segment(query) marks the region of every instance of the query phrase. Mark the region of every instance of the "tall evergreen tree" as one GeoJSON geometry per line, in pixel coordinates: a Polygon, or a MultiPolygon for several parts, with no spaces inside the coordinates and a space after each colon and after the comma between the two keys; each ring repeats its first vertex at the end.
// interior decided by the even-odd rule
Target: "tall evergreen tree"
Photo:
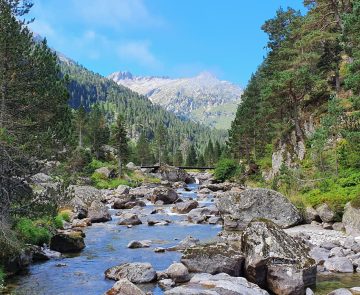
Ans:
{"type": "Polygon", "coordinates": [[[123,166],[125,161],[129,155],[129,140],[127,136],[127,133],[124,122],[124,119],[119,115],[117,119],[116,123],[113,127],[112,132],[112,139],[113,143],[116,148],[117,152],[118,164],[118,168],[119,176],[122,177],[123,175],[123,166]]]}
{"type": "Polygon", "coordinates": [[[97,158],[99,159],[101,146],[108,143],[110,135],[110,132],[106,122],[106,120],[98,104],[93,106],[93,107],[89,115],[88,126],[88,130],[89,138],[92,150],[97,158]]]}
{"type": "Polygon", "coordinates": [[[163,164],[162,163],[164,153],[166,148],[167,132],[163,124],[159,124],[156,130],[155,135],[156,146],[158,159],[159,165],[163,164]]]}
{"type": "Polygon", "coordinates": [[[186,161],[186,165],[189,166],[195,166],[197,163],[197,155],[196,150],[194,145],[191,145],[189,149],[186,161]]]}
{"type": "Polygon", "coordinates": [[[150,163],[151,155],[149,143],[144,132],[142,132],[138,140],[136,148],[137,156],[140,162],[140,165],[148,164],[150,163]]]}

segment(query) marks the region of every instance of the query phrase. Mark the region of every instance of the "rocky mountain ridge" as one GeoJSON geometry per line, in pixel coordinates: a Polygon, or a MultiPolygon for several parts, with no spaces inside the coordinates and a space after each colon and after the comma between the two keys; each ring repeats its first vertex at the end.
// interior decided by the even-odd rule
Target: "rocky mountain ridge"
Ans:
{"type": "Polygon", "coordinates": [[[203,72],[194,77],[188,78],[176,78],[149,76],[148,77],[138,76],[134,76],[130,71],[112,73],[108,78],[116,82],[117,84],[125,86],[138,93],[146,96],[154,103],[162,106],[167,110],[173,112],[179,116],[189,118],[195,121],[220,129],[227,129],[235,116],[236,109],[241,99],[243,91],[239,86],[230,82],[220,80],[208,72],[203,72]]]}

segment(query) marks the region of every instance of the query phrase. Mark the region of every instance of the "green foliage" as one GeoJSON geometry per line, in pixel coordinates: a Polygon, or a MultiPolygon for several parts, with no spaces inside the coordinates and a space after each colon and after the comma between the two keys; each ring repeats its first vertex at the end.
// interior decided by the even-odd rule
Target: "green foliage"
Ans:
{"type": "Polygon", "coordinates": [[[136,186],[136,183],[132,182],[129,180],[124,179],[120,178],[108,179],[101,174],[97,173],[93,173],[92,177],[91,175],[91,179],[92,181],[94,186],[99,189],[112,189],[116,188],[120,185],[136,186]]]}
{"type": "Polygon", "coordinates": [[[16,225],[16,230],[19,234],[22,240],[26,243],[32,244],[35,245],[41,245],[45,243],[47,244],[49,242],[51,235],[49,229],[42,224],[42,221],[35,221],[25,218],[21,218],[16,225]]]}
{"type": "Polygon", "coordinates": [[[70,170],[75,172],[79,172],[83,171],[86,166],[87,168],[90,163],[91,163],[92,159],[90,151],[82,148],[78,147],[73,152],[69,161],[69,166],[70,170]]]}
{"type": "Polygon", "coordinates": [[[66,211],[62,211],[57,214],[57,215],[54,219],[54,226],[58,229],[62,229],[64,221],[69,222],[70,222],[70,212],[66,211]]]}
{"type": "Polygon", "coordinates": [[[229,180],[230,179],[236,175],[240,168],[236,161],[232,159],[221,159],[217,164],[215,169],[214,172],[214,176],[216,180],[221,181],[229,180]]]}
{"type": "Polygon", "coordinates": [[[4,284],[5,278],[5,274],[4,270],[2,266],[0,266],[0,291],[3,284],[4,284]]]}

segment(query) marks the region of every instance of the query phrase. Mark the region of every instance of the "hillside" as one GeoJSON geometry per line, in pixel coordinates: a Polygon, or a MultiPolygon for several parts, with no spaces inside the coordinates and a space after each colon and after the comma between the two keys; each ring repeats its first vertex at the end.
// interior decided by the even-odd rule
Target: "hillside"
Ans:
{"type": "Polygon", "coordinates": [[[62,73],[69,76],[69,83],[68,88],[70,96],[70,102],[71,107],[77,109],[82,102],[83,106],[88,110],[96,103],[100,104],[101,108],[105,113],[108,121],[113,121],[117,114],[121,113],[125,120],[130,138],[137,139],[143,131],[149,140],[154,139],[155,128],[161,123],[164,123],[167,128],[169,139],[167,146],[173,150],[177,150],[181,144],[192,142],[196,143],[199,147],[205,145],[210,137],[223,143],[225,137],[225,133],[221,132],[191,121],[179,117],[157,105],[154,105],[147,97],[143,96],[100,75],[92,72],[63,56],[58,54],[60,62],[62,73]]]}
{"type": "Polygon", "coordinates": [[[232,120],[235,116],[235,111],[236,107],[241,100],[242,90],[240,87],[227,81],[221,81],[210,73],[204,72],[195,77],[187,78],[172,79],[167,77],[150,77],[134,76],[129,72],[115,72],[108,77],[120,85],[126,86],[136,92],[146,96],[154,103],[163,107],[181,117],[189,118],[206,125],[220,129],[228,129],[232,120]]]}

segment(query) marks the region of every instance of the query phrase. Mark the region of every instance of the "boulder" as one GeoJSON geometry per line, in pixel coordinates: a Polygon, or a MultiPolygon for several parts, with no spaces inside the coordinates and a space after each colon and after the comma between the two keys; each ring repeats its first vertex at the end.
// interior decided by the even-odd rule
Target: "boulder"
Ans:
{"type": "Polygon", "coordinates": [[[182,283],[186,282],[190,280],[190,278],[188,270],[184,264],[180,263],[175,263],[171,265],[165,270],[165,272],[169,278],[170,278],[176,283],[182,283]]]}
{"type": "Polygon", "coordinates": [[[181,241],[180,242],[177,246],[171,247],[166,250],[173,251],[179,251],[184,250],[190,247],[200,244],[200,240],[191,236],[187,236],[186,238],[181,241]]]}
{"type": "Polygon", "coordinates": [[[309,254],[315,261],[318,265],[322,265],[329,257],[330,253],[330,250],[323,248],[318,247],[314,247],[314,248],[310,250],[309,254]]]}
{"type": "Polygon", "coordinates": [[[209,207],[202,207],[200,208],[196,208],[191,210],[188,214],[187,218],[189,222],[199,224],[206,222],[210,216],[217,214],[217,212],[213,210],[209,207]]]}
{"type": "Polygon", "coordinates": [[[175,282],[173,280],[169,279],[161,279],[158,283],[159,287],[164,290],[168,290],[175,286],[175,282]]]}
{"type": "Polygon", "coordinates": [[[125,185],[119,185],[115,191],[116,194],[119,195],[125,195],[129,194],[130,190],[130,187],[125,185]]]}
{"type": "Polygon", "coordinates": [[[115,266],[106,270],[105,273],[106,278],[114,280],[128,279],[131,282],[136,284],[149,283],[156,280],[156,272],[153,268],[151,264],[147,263],[125,263],[118,266],[115,266]]]}
{"type": "Polygon", "coordinates": [[[77,197],[82,202],[86,205],[88,206],[95,200],[100,200],[101,198],[101,192],[100,190],[95,188],[96,187],[89,186],[71,185],[66,189],[66,194],[69,199],[74,199],[72,198],[77,197]]]}
{"type": "Polygon", "coordinates": [[[72,222],[71,226],[74,227],[86,227],[91,225],[91,220],[89,218],[85,218],[83,219],[74,219],[72,222]]]}
{"type": "Polygon", "coordinates": [[[235,250],[230,246],[224,243],[218,243],[214,242],[214,243],[198,245],[187,248],[184,252],[181,258],[181,262],[185,265],[190,272],[215,274],[222,273],[226,273],[230,275],[235,277],[243,275],[244,257],[239,250],[235,250]]]}
{"type": "Polygon", "coordinates": [[[167,291],[165,291],[164,295],[233,295],[268,295],[267,291],[261,289],[256,285],[247,281],[245,278],[239,277],[232,277],[227,274],[222,273],[214,275],[208,274],[197,274],[193,276],[189,283],[189,284],[177,287],[167,291]]]}
{"type": "Polygon", "coordinates": [[[353,295],[353,293],[347,289],[345,288],[341,288],[337,289],[327,294],[330,295],[353,295]]]}
{"type": "Polygon", "coordinates": [[[140,206],[144,208],[145,204],[143,201],[137,200],[135,196],[125,195],[124,196],[117,198],[114,201],[114,203],[112,207],[115,209],[130,209],[136,206],[140,206]]]}
{"type": "Polygon", "coordinates": [[[132,242],[131,240],[127,246],[128,248],[133,249],[142,248],[146,248],[150,247],[151,243],[151,241],[147,240],[139,241],[133,240],[132,242]]]}
{"type": "Polygon", "coordinates": [[[108,179],[109,178],[113,178],[115,177],[115,173],[114,170],[107,167],[102,167],[97,169],[96,168],[95,173],[99,174],[103,177],[108,179]]]}
{"type": "Polygon", "coordinates": [[[69,203],[69,204],[72,208],[73,212],[75,213],[75,217],[79,218],[77,219],[82,219],[87,218],[88,214],[88,209],[86,204],[77,196],[73,197],[69,203]]]}
{"type": "Polygon", "coordinates": [[[163,187],[159,186],[161,187],[156,187],[153,191],[151,197],[150,196],[150,201],[154,204],[158,201],[162,201],[164,205],[165,204],[172,204],[176,202],[179,198],[179,197],[175,190],[171,188],[165,187],[163,187]]]}
{"type": "Polygon", "coordinates": [[[331,272],[342,273],[352,273],[354,272],[354,268],[352,263],[348,258],[344,257],[332,257],[325,261],[324,265],[325,269],[331,272]]]}
{"type": "Polygon", "coordinates": [[[350,202],[346,204],[344,213],[342,221],[344,225],[347,234],[353,235],[356,236],[360,236],[360,208],[357,208],[350,203],[352,202],[350,202]]]}
{"type": "Polygon", "coordinates": [[[171,182],[184,182],[188,184],[191,183],[195,183],[195,179],[184,170],[171,166],[165,165],[161,165],[155,172],[160,175],[162,180],[167,180],[171,182]]]}
{"type": "Polygon", "coordinates": [[[306,207],[304,213],[304,220],[307,224],[311,224],[312,221],[321,221],[318,212],[312,207],[306,207]]]}
{"type": "Polygon", "coordinates": [[[53,182],[53,181],[52,177],[44,173],[38,173],[30,177],[31,182],[35,184],[40,184],[44,183],[53,182]]]}
{"type": "Polygon", "coordinates": [[[129,162],[126,166],[127,169],[132,170],[134,170],[141,169],[132,162],[129,162]]]}
{"type": "Polygon", "coordinates": [[[129,194],[133,196],[141,198],[149,196],[151,196],[153,192],[154,188],[150,188],[146,186],[141,186],[139,187],[130,189],[129,194]]]}
{"type": "Polygon", "coordinates": [[[61,253],[72,253],[79,252],[83,249],[85,248],[84,238],[82,232],[74,231],[62,231],[64,232],[59,232],[52,237],[50,241],[50,249],[61,253]]]}
{"type": "Polygon", "coordinates": [[[197,208],[198,206],[198,202],[193,200],[189,200],[191,201],[186,201],[178,203],[172,208],[172,211],[180,214],[184,214],[188,213],[193,209],[197,208]]]}
{"type": "Polygon", "coordinates": [[[31,264],[33,257],[33,251],[30,247],[23,249],[17,254],[10,257],[5,257],[5,261],[2,262],[3,264],[4,269],[7,275],[12,275],[16,274],[25,269],[31,264]]]}
{"type": "Polygon", "coordinates": [[[320,205],[316,208],[316,210],[320,218],[323,222],[327,222],[328,223],[334,221],[335,215],[334,211],[325,203],[324,203],[320,205]]]}
{"type": "Polygon", "coordinates": [[[91,204],[90,208],[88,210],[88,217],[92,223],[106,222],[112,220],[111,214],[106,206],[98,200],[94,200],[91,204]]]}
{"type": "Polygon", "coordinates": [[[241,249],[245,256],[245,275],[248,280],[257,284],[262,288],[266,288],[276,294],[304,294],[307,287],[315,285],[316,281],[316,263],[309,255],[309,251],[302,242],[288,235],[277,225],[273,222],[268,220],[258,219],[249,223],[242,236],[241,243],[241,249]]]}
{"type": "Polygon", "coordinates": [[[124,213],[123,215],[122,213],[120,220],[118,221],[118,225],[137,225],[142,224],[141,220],[139,218],[136,214],[132,213],[124,213]]]}
{"type": "Polygon", "coordinates": [[[224,225],[225,229],[234,230],[243,230],[252,219],[257,218],[263,218],[271,220],[282,228],[287,228],[295,225],[301,222],[302,218],[299,212],[293,204],[288,199],[278,192],[268,189],[257,188],[259,189],[247,189],[241,192],[226,192],[216,199],[216,204],[224,221],[224,225]]]}
{"type": "Polygon", "coordinates": [[[104,294],[105,295],[145,295],[145,293],[135,285],[132,283],[127,279],[121,279],[115,283],[113,287],[104,294]]]}
{"type": "Polygon", "coordinates": [[[345,227],[343,223],[341,222],[334,222],[336,223],[332,224],[332,228],[337,231],[345,231],[345,227]]]}

